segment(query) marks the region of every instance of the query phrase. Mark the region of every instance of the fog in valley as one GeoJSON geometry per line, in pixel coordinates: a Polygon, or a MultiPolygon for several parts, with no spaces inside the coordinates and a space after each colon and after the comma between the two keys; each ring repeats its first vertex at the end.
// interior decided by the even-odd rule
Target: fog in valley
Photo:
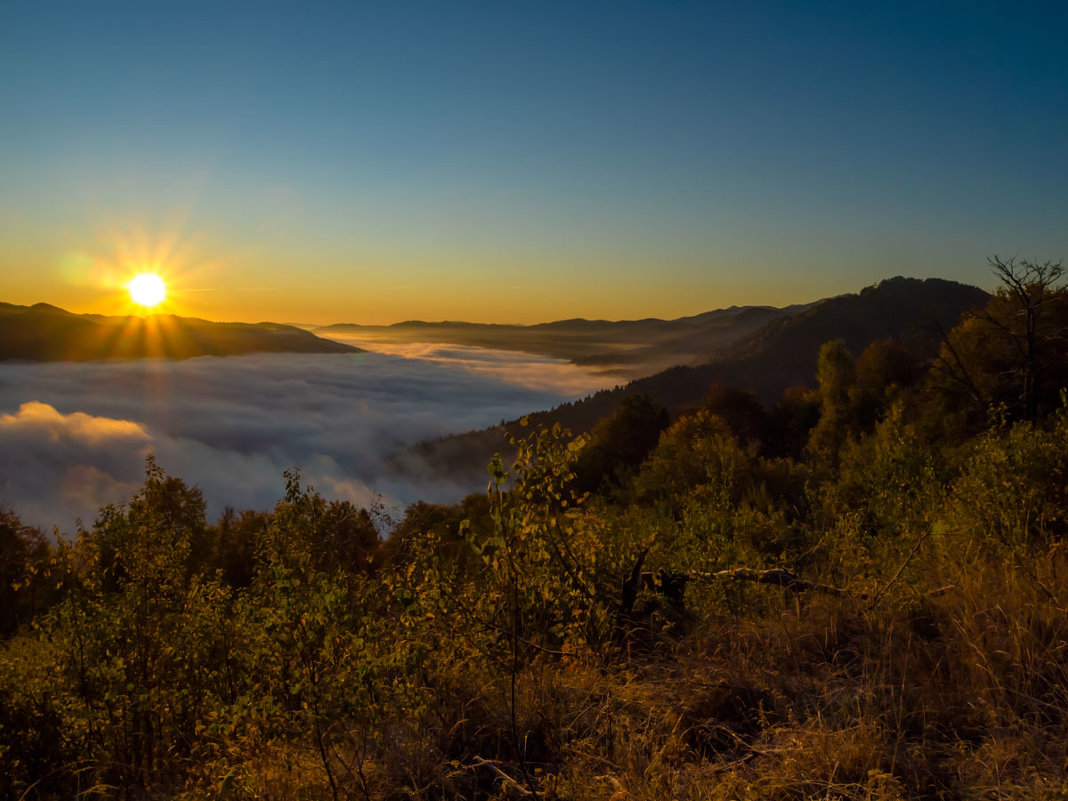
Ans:
{"type": "Polygon", "coordinates": [[[153,452],[162,468],[203,490],[210,519],[227,507],[268,509],[284,492],[282,471],[296,467],[324,495],[366,505],[377,496],[389,506],[400,507],[415,500],[451,502],[483,486],[484,477],[413,472],[408,459],[403,476],[390,474],[385,460],[399,448],[426,439],[482,427],[582,396],[610,384],[612,380],[554,359],[468,347],[431,345],[410,347],[404,354],[301,355],[279,354],[223,358],[6,365],[0,380],[0,503],[13,509],[26,523],[70,533],[77,517],[90,526],[100,504],[126,501],[143,481],[145,456],[153,452]]]}

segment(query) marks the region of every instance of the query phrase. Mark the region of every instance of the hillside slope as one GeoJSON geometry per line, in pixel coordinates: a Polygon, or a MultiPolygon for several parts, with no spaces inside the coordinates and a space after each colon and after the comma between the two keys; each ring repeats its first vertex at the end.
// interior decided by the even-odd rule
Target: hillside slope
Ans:
{"type": "Polygon", "coordinates": [[[43,361],[80,361],[109,358],[124,359],[150,357],[182,359],[205,355],[224,356],[269,352],[306,353],[336,353],[359,352],[359,348],[325,339],[295,327],[271,323],[220,323],[171,315],[116,317],[76,314],[42,303],[27,307],[0,302],[0,360],[43,361]]]}
{"type": "MultiPolygon", "coordinates": [[[[818,352],[823,343],[841,337],[855,355],[872,342],[888,338],[898,340],[922,356],[935,355],[943,333],[955,325],[965,313],[983,304],[989,295],[979,288],[946,280],[895,277],[856,292],[822,300],[793,315],[775,319],[724,349],[718,359],[699,365],[679,365],[586,398],[528,416],[535,425],[559,423],[577,433],[586,430],[614,410],[623,395],[644,393],[673,412],[681,405],[701,399],[717,384],[753,392],[763,402],[772,403],[790,386],[801,383],[813,386],[818,352]]],[[[427,460],[434,469],[483,470],[488,458],[504,444],[503,432],[517,427],[514,423],[417,445],[406,454],[398,454],[398,462],[410,470],[417,459],[427,460]]]]}
{"type": "Polygon", "coordinates": [[[793,317],[773,321],[737,343],[723,358],[698,366],[676,368],[632,383],[623,391],[646,393],[670,409],[702,396],[710,386],[720,383],[752,392],[767,403],[775,400],[792,384],[813,383],[818,352],[823,343],[840,337],[854,354],[858,354],[870,343],[890,337],[925,355],[935,355],[943,333],[955,325],[965,313],[985,303],[988,293],[975,287],[940,279],[916,279],[895,277],[858,292],[825,299],[793,317]]]}

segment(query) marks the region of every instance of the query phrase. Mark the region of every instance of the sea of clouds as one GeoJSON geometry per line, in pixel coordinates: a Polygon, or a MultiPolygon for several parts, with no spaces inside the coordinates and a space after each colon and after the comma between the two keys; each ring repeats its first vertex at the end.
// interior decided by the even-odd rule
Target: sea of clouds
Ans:
{"type": "Polygon", "coordinates": [[[385,465],[392,452],[422,440],[483,427],[588,394],[614,381],[557,360],[526,354],[456,346],[429,345],[410,349],[404,355],[376,353],[314,355],[276,354],[177,361],[154,359],[119,362],[0,364],[0,505],[13,509],[25,523],[71,533],[78,517],[90,526],[101,504],[127,501],[143,482],[145,457],[151,452],[164,470],[202,489],[212,520],[226,507],[269,509],[284,492],[283,470],[299,467],[305,480],[326,496],[366,505],[376,496],[397,510],[412,501],[451,502],[484,485],[485,476],[392,474],[385,465]]]}

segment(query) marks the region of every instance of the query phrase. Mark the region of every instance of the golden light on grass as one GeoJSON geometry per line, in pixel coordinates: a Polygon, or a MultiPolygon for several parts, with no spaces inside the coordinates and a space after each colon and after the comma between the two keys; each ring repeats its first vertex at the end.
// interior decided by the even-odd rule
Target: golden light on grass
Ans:
{"type": "Polygon", "coordinates": [[[142,273],[135,276],[127,285],[131,299],[134,303],[147,309],[152,309],[164,301],[166,297],[166,286],[163,280],[157,273],[142,273]]]}

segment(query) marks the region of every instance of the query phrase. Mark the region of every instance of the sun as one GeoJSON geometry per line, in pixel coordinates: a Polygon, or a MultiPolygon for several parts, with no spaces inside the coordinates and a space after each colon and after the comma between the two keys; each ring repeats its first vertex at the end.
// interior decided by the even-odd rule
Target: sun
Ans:
{"type": "Polygon", "coordinates": [[[132,301],[136,304],[150,309],[160,304],[166,297],[166,286],[162,278],[154,273],[142,273],[135,276],[127,285],[132,301]]]}

